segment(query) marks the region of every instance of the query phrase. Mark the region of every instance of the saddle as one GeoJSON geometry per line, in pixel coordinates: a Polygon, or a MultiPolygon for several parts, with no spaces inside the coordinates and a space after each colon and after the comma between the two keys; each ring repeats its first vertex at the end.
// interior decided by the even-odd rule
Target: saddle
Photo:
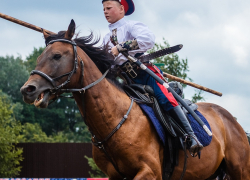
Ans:
{"type": "MultiPolygon", "coordinates": [[[[186,133],[175,121],[175,120],[168,115],[160,106],[157,100],[154,96],[154,92],[152,88],[151,87],[147,85],[137,84],[128,84],[123,87],[125,92],[129,97],[133,99],[139,104],[145,104],[149,106],[153,109],[156,116],[165,130],[173,137],[176,137],[181,135],[185,135],[186,133]]],[[[191,101],[187,99],[183,99],[189,106],[194,111],[198,109],[198,106],[191,101]]],[[[181,106],[185,114],[187,114],[188,113],[186,109],[182,106],[181,106]]]]}

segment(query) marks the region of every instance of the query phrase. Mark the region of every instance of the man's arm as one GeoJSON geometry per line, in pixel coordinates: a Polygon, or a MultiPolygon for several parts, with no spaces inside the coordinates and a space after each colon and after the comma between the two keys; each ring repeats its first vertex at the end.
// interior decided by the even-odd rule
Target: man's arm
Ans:
{"type": "Polygon", "coordinates": [[[119,52],[129,51],[134,50],[140,49],[143,52],[145,52],[153,47],[155,43],[155,38],[154,34],[150,31],[148,27],[142,23],[136,22],[131,27],[130,32],[132,36],[134,39],[123,42],[116,45],[116,48],[112,48],[112,50],[115,54],[119,52]]]}
{"type": "Polygon", "coordinates": [[[155,36],[152,32],[145,24],[138,22],[132,26],[131,35],[136,38],[140,51],[141,50],[145,52],[150,49],[154,47],[155,43],[155,36]]]}

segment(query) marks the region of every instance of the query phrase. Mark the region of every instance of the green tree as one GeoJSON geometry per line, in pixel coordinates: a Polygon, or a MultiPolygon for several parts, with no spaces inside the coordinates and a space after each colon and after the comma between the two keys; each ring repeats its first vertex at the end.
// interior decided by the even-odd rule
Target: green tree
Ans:
{"type": "Polygon", "coordinates": [[[92,158],[85,156],[84,156],[88,161],[88,163],[91,168],[92,172],[90,172],[89,171],[90,177],[95,178],[103,178],[108,176],[104,174],[99,168],[94,161],[93,158],[92,158]]]}
{"type": "Polygon", "coordinates": [[[21,93],[19,93],[20,91],[20,87],[25,83],[29,76],[29,74],[25,66],[21,63],[23,62],[21,58],[21,57],[14,58],[13,56],[8,56],[4,57],[0,57],[0,80],[1,78],[0,85],[0,89],[11,97],[14,102],[21,101],[22,99],[21,93]]]}
{"type": "Polygon", "coordinates": [[[46,133],[42,131],[42,129],[40,125],[36,123],[34,124],[29,123],[25,123],[23,126],[23,130],[22,130],[21,134],[18,139],[18,142],[23,143],[27,143],[27,142],[31,143],[40,142],[52,143],[61,142],[68,142],[68,138],[62,133],[53,134],[52,136],[47,136],[47,134],[46,133]]]}
{"type": "Polygon", "coordinates": [[[201,90],[195,90],[195,93],[192,97],[192,102],[195,103],[199,102],[200,101],[205,101],[205,99],[202,95],[203,91],[201,90]]]}
{"type": "Polygon", "coordinates": [[[0,90],[0,163],[0,177],[4,178],[5,177],[14,177],[19,174],[20,170],[21,170],[20,161],[22,161],[22,149],[16,148],[15,145],[18,141],[17,139],[19,138],[22,127],[20,123],[16,121],[13,115],[13,109],[15,105],[11,103],[7,95],[3,94],[0,90]]]}
{"type": "Polygon", "coordinates": [[[38,48],[34,48],[32,53],[25,59],[27,60],[23,62],[29,72],[30,72],[35,69],[36,65],[36,61],[39,56],[41,55],[45,48],[46,47],[40,47],[38,48]]]}

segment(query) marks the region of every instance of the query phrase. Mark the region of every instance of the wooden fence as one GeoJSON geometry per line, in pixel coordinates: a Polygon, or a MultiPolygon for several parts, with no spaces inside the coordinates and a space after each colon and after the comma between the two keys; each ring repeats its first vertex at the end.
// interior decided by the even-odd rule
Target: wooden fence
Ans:
{"type": "Polygon", "coordinates": [[[24,160],[21,162],[22,170],[19,177],[28,178],[84,178],[89,177],[89,173],[90,169],[87,159],[83,157],[85,156],[92,157],[92,145],[89,143],[21,143],[16,146],[23,148],[23,154],[24,160]]]}

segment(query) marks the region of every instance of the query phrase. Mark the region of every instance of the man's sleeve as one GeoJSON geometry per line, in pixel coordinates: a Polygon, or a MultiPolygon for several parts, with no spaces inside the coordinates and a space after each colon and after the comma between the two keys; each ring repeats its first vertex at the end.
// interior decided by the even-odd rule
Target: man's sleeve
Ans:
{"type": "Polygon", "coordinates": [[[155,35],[150,31],[148,27],[142,23],[138,22],[132,26],[131,33],[131,35],[136,39],[140,50],[147,52],[146,51],[154,47],[155,43],[155,35]]]}
{"type": "Polygon", "coordinates": [[[117,46],[117,48],[119,52],[135,50],[139,49],[144,52],[145,52],[153,47],[155,43],[155,38],[154,34],[150,31],[148,27],[142,23],[138,22],[134,22],[136,23],[131,24],[130,31],[131,34],[134,38],[125,42],[119,43],[117,46]]]}

